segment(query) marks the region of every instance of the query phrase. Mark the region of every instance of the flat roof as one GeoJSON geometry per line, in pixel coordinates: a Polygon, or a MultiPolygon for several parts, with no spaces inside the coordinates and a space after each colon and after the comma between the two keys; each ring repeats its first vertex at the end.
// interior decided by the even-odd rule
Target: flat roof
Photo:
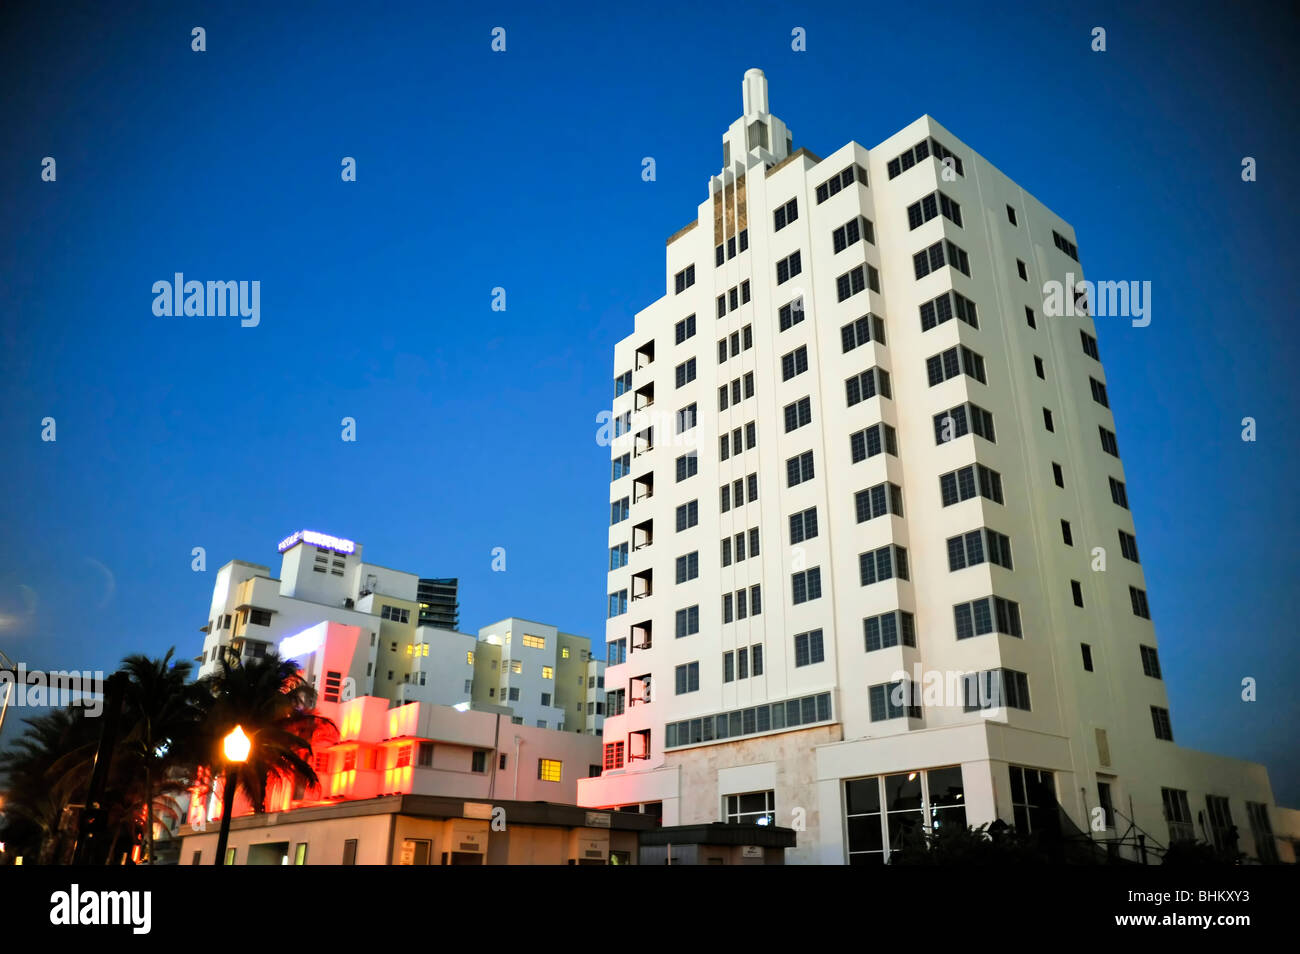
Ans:
{"type": "MultiPolygon", "coordinates": [[[[274,813],[256,814],[231,818],[231,831],[274,827],[279,824],[330,820],[340,818],[391,814],[430,818],[467,818],[466,805],[479,805],[504,808],[511,824],[574,828],[583,827],[645,832],[655,829],[658,818],[637,813],[585,809],[579,806],[537,801],[494,800],[424,795],[392,795],[368,799],[344,801],[335,804],[312,806],[274,813]]],[[[182,837],[208,834],[208,831],[195,831],[186,824],[179,829],[182,837]]],[[[743,844],[757,844],[753,840],[743,844]]]]}

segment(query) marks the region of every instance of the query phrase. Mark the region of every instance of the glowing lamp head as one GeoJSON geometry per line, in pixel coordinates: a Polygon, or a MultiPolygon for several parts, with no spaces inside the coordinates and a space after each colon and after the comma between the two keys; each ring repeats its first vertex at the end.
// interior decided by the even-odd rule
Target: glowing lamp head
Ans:
{"type": "Polygon", "coordinates": [[[249,755],[251,744],[249,737],[245,734],[241,726],[237,725],[225,738],[223,744],[225,758],[231,762],[244,762],[249,755]]]}

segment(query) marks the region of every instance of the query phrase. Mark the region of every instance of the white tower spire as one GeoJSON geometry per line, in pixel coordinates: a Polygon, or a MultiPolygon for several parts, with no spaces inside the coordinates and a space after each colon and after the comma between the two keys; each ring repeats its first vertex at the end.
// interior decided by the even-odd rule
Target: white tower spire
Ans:
{"type": "Polygon", "coordinates": [[[743,112],[746,117],[768,113],[768,93],[766,77],[761,69],[753,68],[746,71],[743,80],[743,112]]]}
{"type": "Polygon", "coordinates": [[[743,115],[733,123],[723,138],[723,165],[725,170],[738,163],[745,168],[760,163],[771,165],[786,158],[792,150],[792,135],[783,122],[769,113],[768,81],[762,69],[752,68],[745,72],[742,83],[743,115]]]}

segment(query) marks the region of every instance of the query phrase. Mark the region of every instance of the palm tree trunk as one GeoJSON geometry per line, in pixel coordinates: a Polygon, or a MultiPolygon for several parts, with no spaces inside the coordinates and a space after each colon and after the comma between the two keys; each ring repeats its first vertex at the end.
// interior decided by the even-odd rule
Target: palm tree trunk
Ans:
{"type": "Polygon", "coordinates": [[[146,761],[145,778],[145,790],[147,813],[145,839],[145,864],[153,865],[154,856],[153,850],[154,814],[152,776],[151,766],[146,761]]]}

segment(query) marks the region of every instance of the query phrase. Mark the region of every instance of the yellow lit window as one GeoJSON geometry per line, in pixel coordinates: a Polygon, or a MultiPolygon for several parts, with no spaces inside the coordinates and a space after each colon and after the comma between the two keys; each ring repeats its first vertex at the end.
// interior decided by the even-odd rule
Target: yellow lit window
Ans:
{"type": "Polygon", "coordinates": [[[422,644],[422,655],[427,657],[429,654],[429,644],[422,644]]]}
{"type": "Polygon", "coordinates": [[[562,762],[557,760],[543,759],[539,759],[538,768],[538,778],[543,781],[560,782],[562,773],[562,762]]]}
{"type": "Polygon", "coordinates": [[[516,674],[522,674],[522,665],[521,661],[516,660],[511,662],[511,671],[516,674]]]}
{"type": "Polygon", "coordinates": [[[510,631],[505,634],[504,644],[508,646],[511,644],[512,635],[510,631]]]}
{"type": "Polygon", "coordinates": [[[561,656],[566,659],[570,657],[570,651],[568,647],[563,647],[561,650],[561,656]]]}
{"type": "Polygon", "coordinates": [[[406,648],[406,655],[413,655],[413,644],[408,644],[406,648]]]}
{"type": "Polygon", "coordinates": [[[524,646],[530,648],[545,649],[545,638],[543,637],[530,634],[524,634],[522,642],[524,646]]]}
{"type": "Polygon", "coordinates": [[[474,664],[474,651],[467,651],[467,662],[470,666],[474,664]]]}
{"type": "Polygon", "coordinates": [[[542,677],[545,679],[553,679],[553,668],[549,666],[542,666],[542,677]]]}

